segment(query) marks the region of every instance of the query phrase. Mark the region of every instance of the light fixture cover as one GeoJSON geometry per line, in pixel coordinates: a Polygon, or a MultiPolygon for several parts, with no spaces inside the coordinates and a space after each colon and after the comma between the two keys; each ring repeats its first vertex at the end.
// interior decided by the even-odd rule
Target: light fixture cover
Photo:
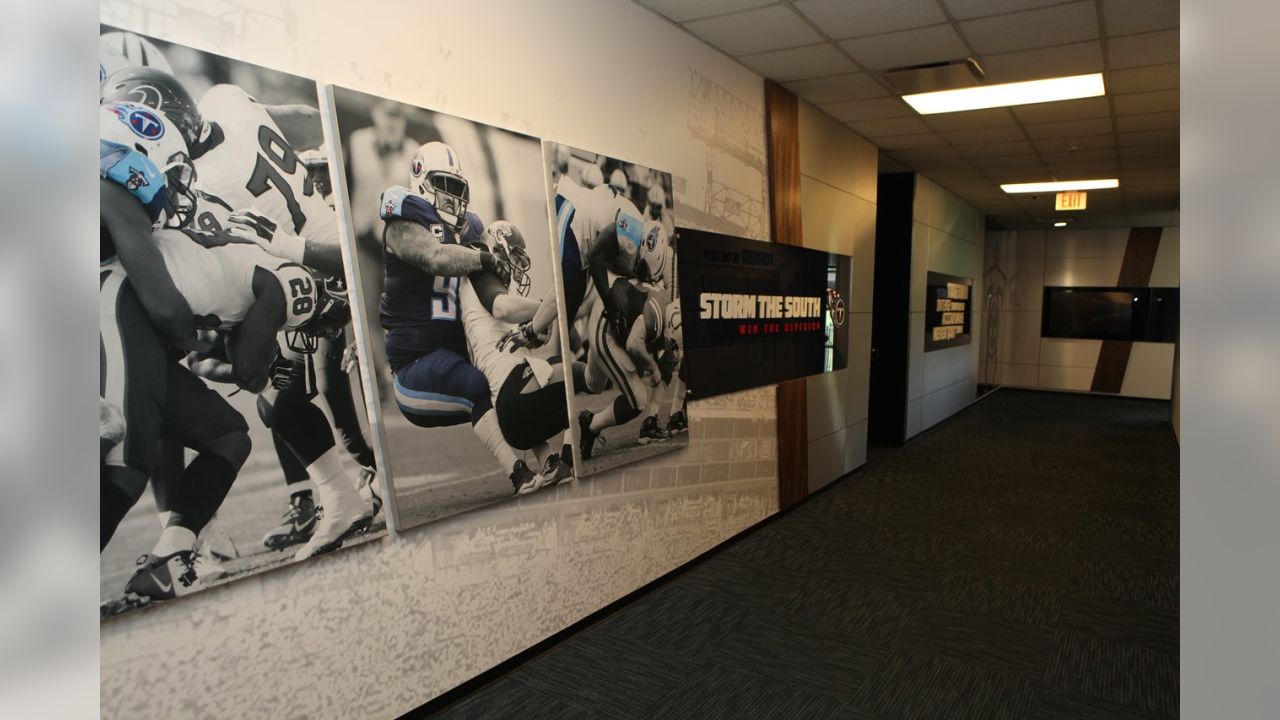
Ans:
{"type": "Polygon", "coordinates": [[[1068,223],[1064,221],[1053,222],[1053,227],[1058,228],[1065,227],[1068,223]]]}
{"type": "Polygon", "coordinates": [[[1100,96],[1106,94],[1102,73],[1071,76],[904,95],[902,99],[923,115],[1049,102],[1100,96]]]}
{"type": "Polygon", "coordinates": [[[1120,185],[1118,179],[1113,178],[1109,179],[1100,179],[1004,184],[1000,186],[1003,191],[1010,194],[1019,193],[1039,193],[1107,189],[1116,188],[1120,185]]]}

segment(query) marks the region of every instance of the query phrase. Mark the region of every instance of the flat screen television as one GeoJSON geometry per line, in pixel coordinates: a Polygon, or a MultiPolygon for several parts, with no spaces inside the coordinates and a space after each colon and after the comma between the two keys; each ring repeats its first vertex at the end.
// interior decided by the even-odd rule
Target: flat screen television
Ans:
{"type": "Polygon", "coordinates": [[[1178,289],[1138,287],[1116,288],[1076,287],[1046,287],[1043,294],[1042,337],[1160,342],[1176,342],[1178,329],[1178,289]]]}

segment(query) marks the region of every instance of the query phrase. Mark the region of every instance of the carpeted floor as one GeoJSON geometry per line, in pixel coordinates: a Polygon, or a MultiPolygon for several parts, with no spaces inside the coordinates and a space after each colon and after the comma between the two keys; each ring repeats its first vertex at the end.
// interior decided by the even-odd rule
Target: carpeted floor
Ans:
{"type": "Polygon", "coordinates": [[[1168,404],[1147,401],[1002,390],[903,448],[873,450],[866,467],[800,506],[719,549],[695,567],[440,712],[447,718],[667,718],[711,719],[764,718],[1167,718],[1179,715],[1178,449],[1168,424],[1168,404]]]}

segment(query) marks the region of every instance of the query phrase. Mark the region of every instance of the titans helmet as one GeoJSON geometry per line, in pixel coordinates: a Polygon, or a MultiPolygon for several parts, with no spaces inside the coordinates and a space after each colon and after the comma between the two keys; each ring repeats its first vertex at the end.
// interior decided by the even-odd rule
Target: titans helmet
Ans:
{"type": "Polygon", "coordinates": [[[415,153],[410,164],[409,187],[431,204],[442,219],[452,224],[454,230],[460,232],[466,222],[466,213],[469,202],[469,183],[465,176],[458,154],[447,144],[440,142],[430,142],[421,146],[415,153]]]}
{"type": "Polygon", "coordinates": [[[144,156],[163,179],[163,188],[153,185],[151,191],[144,187],[153,182],[147,176],[147,169],[143,167],[129,168],[130,176],[121,183],[148,208],[156,227],[182,228],[186,226],[194,214],[197,198],[194,187],[196,172],[182,136],[164,114],[139,104],[124,102],[113,102],[100,105],[100,137],[104,178],[115,170],[118,162],[132,151],[144,156]],[[144,192],[150,198],[154,206],[144,199],[144,192]],[[157,200],[155,192],[164,193],[157,200]]]}
{"type": "Polygon", "coordinates": [[[202,137],[205,127],[196,102],[190,94],[174,76],[160,68],[134,66],[125,68],[107,77],[101,84],[101,102],[131,102],[149,107],[162,113],[180,131],[189,149],[197,147],[202,137]]]}
{"type": "Polygon", "coordinates": [[[509,222],[500,220],[491,223],[485,228],[484,241],[489,250],[507,269],[509,276],[508,287],[514,286],[515,291],[522,296],[528,296],[531,284],[529,273],[531,261],[523,235],[515,225],[509,222]]]}

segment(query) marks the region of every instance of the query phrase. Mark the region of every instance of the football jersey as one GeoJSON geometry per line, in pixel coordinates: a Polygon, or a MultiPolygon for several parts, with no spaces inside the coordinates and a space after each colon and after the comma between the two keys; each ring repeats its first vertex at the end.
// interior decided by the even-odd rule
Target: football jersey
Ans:
{"type": "Polygon", "coordinates": [[[168,271],[179,291],[187,301],[200,324],[207,327],[229,328],[239,323],[254,303],[253,280],[255,270],[261,267],[273,272],[286,262],[262,250],[257,244],[225,233],[165,229],[154,232],[153,237],[163,257],[168,271]]]}
{"type": "Polygon", "coordinates": [[[588,189],[562,176],[557,185],[555,197],[557,232],[562,244],[562,257],[573,251],[567,244],[575,244],[582,269],[587,267],[589,255],[599,232],[616,224],[619,255],[616,267],[620,274],[632,274],[643,232],[643,223],[640,212],[632,202],[606,184],[588,189]]]}
{"type": "Polygon", "coordinates": [[[307,169],[265,108],[238,86],[221,83],[209,89],[198,103],[201,116],[212,127],[208,148],[195,162],[198,188],[222,199],[229,207],[238,210],[254,207],[281,226],[297,234],[334,244],[338,242],[337,219],[334,212],[309,180],[307,169]]]}
{"type": "MultiPolygon", "coordinates": [[[[379,307],[381,324],[387,332],[387,354],[394,369],[436,349],[444,348],[465,356],[466,340],[459,319],[459,294],[462,278],[433,275],[395,255],[386,245],[384,235],[383,254],[385,281],[379,307]]],[[[451,225],[440,218],[433,206],[420,196],[401,186],[393,186],[385,191],[381,199],[380,216],[384,221],[404,220],[424,226],[440,242],[446,244],[468,244],[483,242],[483,225],[478,216],[469,212],[460,238],[451,225]]]]}
{"type": "Polygon", "coordinates": [[[528,352],[524,347],[510,353],[507,349],[499,350],[496,345],[512,326],[495,318],[485,308],[469,279],[463,279],[460,294],[462,321],[472,364],[484,374],[489,384],[493,401],[496,405],[498,392],[513,369],[525,363],[528,352]]]}

